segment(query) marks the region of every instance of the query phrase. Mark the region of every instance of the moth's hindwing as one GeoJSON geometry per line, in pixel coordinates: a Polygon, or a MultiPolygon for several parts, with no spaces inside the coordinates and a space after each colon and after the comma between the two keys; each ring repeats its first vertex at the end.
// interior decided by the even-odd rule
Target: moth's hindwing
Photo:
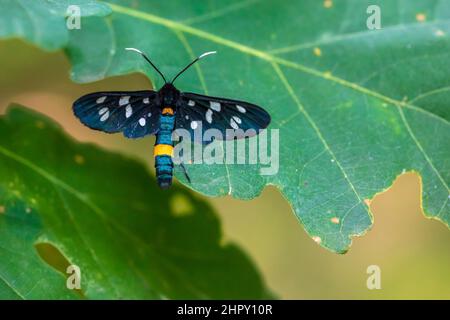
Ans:
{"type": "Polygon", "coordinates": [[[74,102],[73,107],[74,113],[80,120],[84,124],[90,128],[103,131],[109,133],[122,132],[127,138],[136,138],[151,134],[156,134],[159,124],[160,110],[155,91],[146,91],[124,92],[99,92],[90,94],[83,96],[74,102]]]}
{"type": "Polygon", "coordinates": [[[192,138],[195,130],[201,128],[203,132],[194,136],[202,140],[197,139],[196,142],[207,144],[212,140],[204,140],[202,133],[209,129],[216,129],[220,131],[223,140],[225,140],[250,136],[258,134],[260,129],[266,128],[269,124],[271,120],[270,115],[262,108],[256,105],[241,101],[207,96],[190,93],[182,93],[177,107],[176,120],[176,128],[181,128],[189,130],[192,138]],[[233,129],[236,131],[230,136],[228,133],[227,129],[233,129]]]}

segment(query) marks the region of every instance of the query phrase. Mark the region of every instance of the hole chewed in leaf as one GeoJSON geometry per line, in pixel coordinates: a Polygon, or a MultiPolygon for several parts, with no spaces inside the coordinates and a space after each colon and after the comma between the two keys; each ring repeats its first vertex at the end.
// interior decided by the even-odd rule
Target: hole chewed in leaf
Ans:
{"type": "Polygon", "coordinates": [[[40,257],[48,264],[53,268],[62,273],[66,275],[66,268],[71,264],[63,255],[53,244],[45,242],[35,243],[35,247],[40,257]]]}
{"type": "MultiPolygon", "coordinates": [[[[61,252],[59,249],[52,244],[48,242],[39,242],[34,245],[36,250],[38,254],[42,259],[45,262],[54,269],[63,274],[67,278],[71,275],[67,273],[68,267],[72,265],[68,260],[61,252]]],[[[85,298],[84,292],[80,289],[72,289],[83,298],[85,298]]]]}

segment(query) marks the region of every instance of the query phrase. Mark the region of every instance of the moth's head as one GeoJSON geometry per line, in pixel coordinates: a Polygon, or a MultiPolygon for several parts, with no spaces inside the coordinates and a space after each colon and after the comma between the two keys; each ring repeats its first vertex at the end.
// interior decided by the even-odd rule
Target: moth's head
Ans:
{"type": "Polygon", "coordinates": [[[159,91],[161,102],[162,100],[162,106],[164,107],[171,106],[175,106],[177,101],[178,101],[180,95],[180,91],[177,89],[175,87],[172,83],[166,83],[159,91]]]}

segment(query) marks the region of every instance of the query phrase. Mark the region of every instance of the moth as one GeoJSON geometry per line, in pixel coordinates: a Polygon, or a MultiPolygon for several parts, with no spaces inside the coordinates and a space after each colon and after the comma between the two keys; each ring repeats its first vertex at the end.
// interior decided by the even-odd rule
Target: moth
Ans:
{"type": "MultiPolygon", "coordinates": [[[[109,133],[123,132],[124,136],[128,138],[139,138],[148,135],[156,135],[156,141],[154,147],[155,166],[158,185],[164,189],[168,188],[172,185],[173,167],[173,154],[174,142],[172,136],[173,131],[179,128],[187,129],[192,136],[201,123],[202,130],[215,129],[220,131],[225,140],[230,139],[226,132],[228,130],[239,130],[254,132],[253,136],[270,124],[271,117],[263,108],[247,102],[186,92],[180,92],[174,85],[175,80],[195,63],[206,56],[216,53],[215,51],[203,53],[185,67],[169,82],[159,70],[142,51],[134,48],[125,48],[128,50],[137,52],[154,68],[164,81],[164,85],[157,91],[150,90],[127,92],[98,92],[85,95],[76,100],[73,105],[74,114],[87,127],[109,133]]],[[[187,179],[190,183],[190,179],[183,164],[181,164],[187,179]]],[[[210,143],[212,141],[200,141],[204,144],[210,143]]]]}

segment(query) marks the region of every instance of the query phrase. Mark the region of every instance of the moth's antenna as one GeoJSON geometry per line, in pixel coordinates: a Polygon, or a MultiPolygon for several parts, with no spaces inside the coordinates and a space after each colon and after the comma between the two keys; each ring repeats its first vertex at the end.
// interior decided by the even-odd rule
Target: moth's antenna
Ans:
{"type": "Polygon", "coordinates": [[[145,60],[147,60],[154,69],[160,74],[166,84],[167,82],[164,76],[160,71],[150,60],[143,52],[135,48],[125,48],[125,50],[130,51],[134,51],[138,53],[143,56],[145,60]]]}
{"type": "Polygon", "coordinates": [[[216,51],[209,51],[211,52],[206,52],[202,54],[195,59],[190,63],[176,75],[170,83],[172,83],[185,71],[196,62],[205,57],[212,54],[216,54],[216,51]]]}

